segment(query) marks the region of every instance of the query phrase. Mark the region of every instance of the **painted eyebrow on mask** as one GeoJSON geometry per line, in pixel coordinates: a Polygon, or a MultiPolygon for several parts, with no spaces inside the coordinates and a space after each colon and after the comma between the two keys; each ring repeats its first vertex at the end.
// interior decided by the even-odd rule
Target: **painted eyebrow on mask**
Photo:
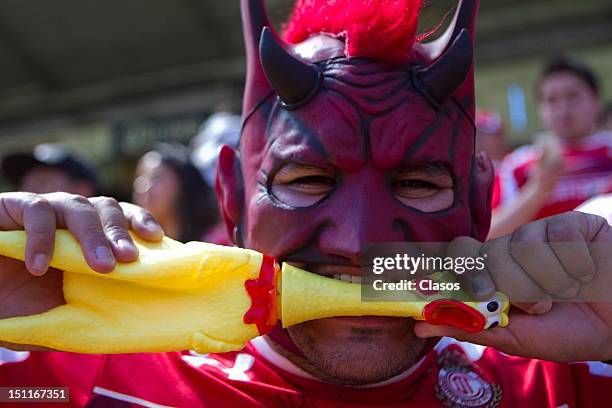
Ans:
{"type": "Polygon", "coordinates": [[[412,175],[416,174],[421,175],[434,177],[439,176],[448,176],[452,177],[452,173],[445,164],[438,162],[434,162],[432,163],[428,163],[412,165],[404,165],[398,169],[395,170],[393,174],[395,176],[408,175],[412,175]]]}
{"type": "Polygon", "coordinates": [[[279,135],[273,135],[272,129],[274,128],[274,124],[282,124],[284,121],[286,127],[290,128],[296,131],[299,135],[305,139],[308,147],[315,151],[318,155],[327,160],[329,156],[320,139],[313,129],[311,129],[303,123],[290,112],[282,108],[277,107],[270,117],[270,118],[266,127],[266,134],[268,142],[267,150],[271,152],[273,157],[282,159],[281,155],[275,153],[274,145],[278,142],[283,140],[287,140],[284,132],[279,135]]]}
{"type": "Polygon", "coordinates": [[[311,164],[311,163],[299,161],[289,161],[284,163],[286,164],[280,168],[277,174],[285,173],[291,170],[295,171],[300,170],[304,171],[313,170],[326,170],[325,168],[320,166],[311,164]]]}
{"type": "Polygon", "coordinates": [[[272,168],[268,171],[264,171],[262,173],[267,181],[266,183],[269,189],[276,180],[278,176],[294,175],[300,172],[311,171],[323,171],[330,174],[335,173],[335,169],[330,164],[326,162],[324,158],[317,154],[311,154],[308,158],[294,157],[280,157],[273,153],[270,155],[272,168]]]}

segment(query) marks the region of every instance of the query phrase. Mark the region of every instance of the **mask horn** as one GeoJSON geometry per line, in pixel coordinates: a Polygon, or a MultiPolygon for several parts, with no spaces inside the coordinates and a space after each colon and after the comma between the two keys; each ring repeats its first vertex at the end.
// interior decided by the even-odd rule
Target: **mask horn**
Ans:
{"type": "Polygon", "coordinates": [[[466,29],[462,29],[456,38],[447,50],[434,62],[426,68],[419,70],[417,74],[426,87],[430,95],[440,104],[450,97],[466,79],[471,71],[473,59],[473,52],[472,41],[466,29]]]}
{"type": "Polygon", "coordinates": [[[452,20],[444,33],[436,40],[426,43],[419,44],[419,48],[428,58],[431,61],[438,59],[451,45],[465,28],[472,39],[472,46],[475,34],[476,18],[479,5],[479,0],[460,0],[452,20]]]}
{"type": "Polygon", "coordinates": [[[473,56],[476,21],[479,4],[479,0],[460,0],[450,25],[442,36],[434,41],[417,45],[417,52],[423,55],[425,60],[430,62],[430,66],[422,71],[421,78],[429,88],[430,94],[440,103],[452,95],[466,113],[473,118],[475,114],[473,56]]]}
{"type": "Polygon", "coordinates": [[[259,45],[260,38],[264,27],[271,27],[263,0],[241,0],[241,11],[246,54],[247,72],[245,90],[243,101],[243,114],[246,118],[254,108],[255,109],[262,99],[272,91],[266,79],[260,62],[259,45]]]}
{"type": "Polygon", "coordinates": [[[321,73],[314,65],[305,63],[299,60],[288,52],[274,35],[269,27],[265,27],[261,35],[260,48],[260,58],[264,72],[271,86],[278,96],[286,109],[296,109],[308,102],[318,91],[322,77],[321,73]]]}

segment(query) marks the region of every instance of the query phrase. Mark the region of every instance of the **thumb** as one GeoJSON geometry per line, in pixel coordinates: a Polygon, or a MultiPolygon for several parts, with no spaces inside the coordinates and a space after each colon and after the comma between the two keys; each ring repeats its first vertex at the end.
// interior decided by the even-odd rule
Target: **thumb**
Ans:
{"type": "Polygon", "coordinates": [[[442,325],[433,325],[426,322],[416,322],[414,329],[415,333],[419,338],[440,337],[451,337],[460,341],[464,341],[485,346],[493,347],[502,351],[513,348],[511,346],[515,341],[510,331],[504,328],[497,327],[492,329],[485,330],[475,333],[469,333],[454,327],[442,325]]]}

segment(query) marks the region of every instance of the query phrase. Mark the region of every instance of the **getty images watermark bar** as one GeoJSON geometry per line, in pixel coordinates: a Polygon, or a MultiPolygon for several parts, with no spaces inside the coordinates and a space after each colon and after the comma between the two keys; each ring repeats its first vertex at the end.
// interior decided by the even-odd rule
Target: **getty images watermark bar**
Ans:
{"type": "MultiPolygon", "coordinates": [[[[478,286],[478,275],[487,274],[497,286],[507,290],[510,302],[528,302],[540,300],[541,292],[520,290],[527,279],[537,284],[532,286],[548,293],[563,293],[563,287],[576,282],[580,287],[580,302],[612,302],[612,290],[601,290],[604,286],[612,288],[612,282],[600,281],[596,271],[612,267],[612,245],[606,243],[521,241],[517,242],[503,242],[498,240],[486,243],[473,242],[411,243],[374,243],[366,245],[362,262],[362,284],[361,289],[362,301],[417,302],[434,298],[443,298],[465,301],[471,300],[469,294],[478,286]],[[580,276],[569,275],[568,270],[575,275],[577,270],[580,276]],[[578,268],[575,264],[582,262],[578,268]]],[[[565,297],[552,295],[553,301],[569,300],[565,297]]]]}

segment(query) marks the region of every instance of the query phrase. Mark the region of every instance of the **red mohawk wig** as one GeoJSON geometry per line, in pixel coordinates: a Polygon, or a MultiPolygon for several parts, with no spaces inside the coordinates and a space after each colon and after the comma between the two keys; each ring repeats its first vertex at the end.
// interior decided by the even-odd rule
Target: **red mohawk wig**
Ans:
{"type": "Polygon", "coordinates": [[[290,19],[284,28],[283,36],[287,42],[294,43],[302,42],[313,34],[324,33],[343,38],[346,44],[345,53],[347,57],[365,57],[377,60],[389,61],[400,63],[406,62],[416,38],[419,12],[423,0],[298,0],[290,19]]]}

